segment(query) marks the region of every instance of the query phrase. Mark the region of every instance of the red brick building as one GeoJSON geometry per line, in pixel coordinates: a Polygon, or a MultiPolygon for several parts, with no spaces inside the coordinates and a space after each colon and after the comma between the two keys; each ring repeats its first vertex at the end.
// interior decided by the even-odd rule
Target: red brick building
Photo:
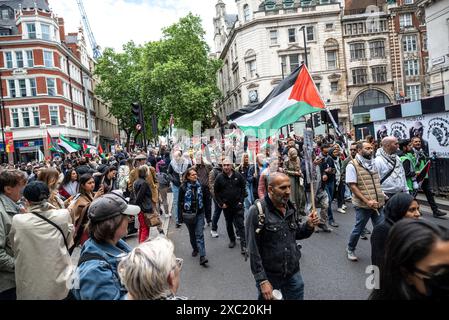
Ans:
{"type": "MultiPolygon", "coordinates": [[[[66,34],[63,19],[58,17],[51,11],[47,0],[17,0],[0,2],[0,72],[3,128],[5,132],[13,131],[15,149],[14,160],[26,162],[37,158],[39,149],[49,155],[46,144],[47,130],[55,140],[61,134],[78,143],[89,140],[88,109],[92,108],[91,121],[93,136],[98,138],[99,133],[95,125],[96,116],[93,107],[94,100],[91,63],[82,31],[66,34]]],[[[0,146],[2,154],[4,151],[4,142],[0,146]]],[[[99,141],[90,141],[93,145],[99,141]]]]}
{"type": "Polygon", "coordinates": [[[391,52],[393,78],[395,83],[396,100],[416,101],[429,95],[428,90],[428,69],[429,55],[427,45],[427,30],[425,22],[422,18],[417,16],[418,10],[417,0],[398,0],[388,5],[393,25],[393,31],[390,37],[392,51],[391,52]]]}

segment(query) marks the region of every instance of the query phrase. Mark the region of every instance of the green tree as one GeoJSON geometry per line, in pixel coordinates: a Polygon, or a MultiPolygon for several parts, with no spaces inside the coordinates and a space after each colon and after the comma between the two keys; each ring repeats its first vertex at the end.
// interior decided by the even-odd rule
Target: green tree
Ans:
{"type": "Polygon", "coordinates": [[[142,47],[136,46],[132,41],[123,46],[123,52],[119,53],[110,48],[105,49],[101,58],[99,59],[95,69],[95,74],[98,78],[99,82],[94,92],[109,106],[109,113],[113,116],[118,119],[120,127],[126,134],[127,138],[126,146],[128,146],[132,134],[135,130],[135,125],[131,110],[131,103],[139,101],[140,91],[140,78],[141,74],[139,69],[141,65],[142,47]]]}
{"type": "Polygon", "coordinates": [[[217,73],[223,62],[209,57],[210,50],[204,38],[205,32],[202,27],[200,18],[190,13],[178,22],[163,30],[163,38],[159,41],[147,43],[144,47],[141,73],[139,77],[142,81],[141,92],[141,100],[144,106],[146,114],[156,114],[159,118],[161,127],[166,127],[172,113],[175,119],[176,126],[192,131],[194,120],[209,124],[214,115],[213,104],[221,95],[216,83],[217,73]]]}

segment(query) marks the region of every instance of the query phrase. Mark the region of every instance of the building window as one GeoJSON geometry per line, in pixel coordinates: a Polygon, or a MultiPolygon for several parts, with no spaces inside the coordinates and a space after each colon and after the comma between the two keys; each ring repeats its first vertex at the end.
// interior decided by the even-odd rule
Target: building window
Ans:
{"type": "Polygon", "coordinates": [[[37,107],[32,107],[33,118],[33,122],[34,126],[38,126],[40,125],[40,121],[39,108],[37,107]]]}
{"type": "Polygon", "coordinates": [[[327,56],[327,64],[328,70],[332,70],[337,69],[337,51],[335,50],[331,50],[326,52],[327,56]]]}
{"type": "Polygon", "coordinates": [[[373,82],[376,83],[382,83],[387,81],[387,73],[386,66],[376,66],[371,68],[372,70],[372,74],[373,82]]]}
{"type": "Polygon", "coordinates": [[[365,58],[365,44],[363,43],[352,43],[354,44],[350,44],[350,50],[351,60],[360,60],[365,58]]]}
{"type": "Polygon", "coordinates": [[[43,51],[44,57],[44,63],[45,67],[54,67],[53,56],[53,52],[51,51],[43,51]]]}
{"type": "Polygon", "coordinates": [[[290,9],[294,7],[294,0],[284,0],[283,3],[284,10],[285,9],[290,9]]]}
{"type": "Polygon", "coordinates": [[[46,79],[47,85],[47,89],[49,97],[50,96],[56,96],[56,90],[55,79],[53,78],[48,78],[46,79]]]}
{"type": "Polygon", "coordinates": [[[315,41],[315,39],[314,26],[307,26],[306,29],[307,41],[315,41]]]}
{"type": "Polygon", "coordinates": [[[358,68],[352,70],[353,84],[355,85],[366,84],[367,82],[367,72],[366,68],[358,68]]]}
{"type": "Polygon", "coordinates": [[[401,28],[408,27],[412,26],[412,14],[410,13],[405,13],[400,15],[400,26],[401,28]]]}
{"type": "Polygon", "coordinates": [[[319,82],[315,83],[315,84],[318,91],[319,92],[321,93],[321,84],[322,83],[319,82]]]}
{"type": "Polygon", "coordinates": [[[371,58],[384,58],[385,56],[385,41],[381,40],[377,40],[379,41],[374,41],[369,43],[370,48],[370,52],[371,58]]]}
{"type": "Polygon", "coordinates": [[[5,52],[5,57],[7,68],[9,69],[13,68],[12,52],[5,52]]]}
{"type": "Polygon", "coordinates": [[[51,40],[50,25],[46,24],[41,24],[42,38],[44,40],[51,40]]]}
{"type": "Polygon", "coordinates": [[[37,96],[37,92],[36,81],[35,79],[29,79],[29,83],[31,96],[37,96]]]}
{"type": "Polygon", "coordinates": [[[245,4],[243,8],[244,12],[244,20],[245,22],[249,21],[251,17],[251,13],[250,10],[249,5],[245,4]]]}
{"type": "Polygon", "coordinates": [[[332,30],[334,28],[334,24],[332,23],[326,23],[326,30],[332,30]]]}
{"type": "Polygon", "coordinates": [[[416,52],[417,50],[417,36],[415,35],[408,35],[404,36],[402,41],[403,43],[403,51],[406,52],[416,52]]]}
{"type": "Polygon", "coordinates": [[[8,80],[9,88],[9,94],[11,98],[15,98],[16,96],[15,80],[8,80]]]}
{"type": "Polygon", "coordinates": [[[421,99],[421,86],[419,85],[410,85],[406,86],[406,92],[408,99],[409,97],[411,101],[416,101],[421,99]]]}
{"type": "Polygon", "coordinates": [[[271,45],[277,45],[278,43],[278,31],[276,30],[270,30],[270,41],[271,45]]]}
{"type": "Polygon", "coordinates": [[[338,81],[332,81],[331,84],[331,91],[332,93],[336,93],[338,90],[338,81]]]}
{"type": "Polygon", "coordinates": [[[404,3],[404,4],[409,5],[407,4],[412,4],[415,2],[412,0],[405,0],[404,3]]]}
{"type": "Polygon", "coordinates": [[[27,96],[26,83],[25,79],[22,79],[18,80],[19,83],[20,97],[25,97],[27,96]]]}
{"type": "Polygon", "coordinates": [[[427,44],[428,45],[427,33],[423,33],[422,38],[423,36],[423,50],[426,51],[428,50],[427,44]]]}
{"type": "Polygon", "coordinates": [[[31,39],[36,39],[36,27],[34,23],[29,23],[25,26],[27,26],[28,38],[31,39]]]}
{"type": "Polygon", "coordinates": [[[28,50],[27,52],[26,50],[27,60],[27,66],[30,67],[34,67],[34,61],[33,52],[32,50],[28,50]]]}
{"type": "Polygon", "coordinates": [[[12,18],[10,14],[10,10],[7,8],[2,8],[1,11],[1,19],[4,20],[8,20],[12,19],[12,18]]]}
{"type": "Polygon", "coordinates": [[[296,41],[296,29],[292,28],[290,28],[289,30],[288,28],[288,33],[289,43],[297,42],[296,41]]]}
{"type": "Polygon", "coordinates": [[[292,72],[297,68],[299,67],[299,55],[297,54],[292,54],[294,55],[289,55],[290,68],[290,72],[292,72]]]}
{"type": "Polygon", "coordinates": [[[51,106],[49,107],[50,113],[50,117],[51,125],[55,126],[59,124],[59,120],[58,122],[59,117],[58,106],[51,106]]]}
{"type": "Polygon", "coordinates": [[[405,72],[406,76],[415,76],[419,75],[419,64],[417,59],[411,59],[413,60],[409,60],[405,61],[405,72]]]}
{"type": "Polygon", "coordinates": [[[21,109],[22,113],[23,126],[26,127],[30,127],[30,121],[29,108],[23,108],[21,109]]]}
{"type": "Polygon", "coordinates": [[[21,51],[17,51],[15,52],[16,58],[17,68],[22,68],[24,67],[23,54],[21,51]]]}
{"type": "Polygon", "coordinates": [[[276,2],[271,0],[272,1],[265,1],[265,10],[269,11],[270,10],[275,10],[276,8],[276,2]]]}
{"type": "Polygon", "coordinates": [[[19,119],[19,115],[18,110],[17,108],[13,108],[12,110],[11,108],[12,120],[12,124],[14,128],[18,128],[20,126],[19,119]]]}
{"type": "Polygon", "coordinates": [[[256,67],[256,60],[252,60],[248,62],[247,61],[247,66],[249,78],[252,79],[256,77],[257,70],[256,67]]]}

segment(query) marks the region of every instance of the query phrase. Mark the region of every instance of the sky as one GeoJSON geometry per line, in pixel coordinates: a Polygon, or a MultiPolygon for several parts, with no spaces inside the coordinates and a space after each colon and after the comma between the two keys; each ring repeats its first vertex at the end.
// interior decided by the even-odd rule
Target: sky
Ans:
{"type": "MultiPolygon", "coordinates": [[[[131,40],[139,44],[160,39],[161,35],[161,29],[174,23],[190,12],[201,17],[206,34],[206,40],[210,47],[212,52],[215,50],[213,42],[213,19],[215,15],[215,8],[216,0],[84,0],[84,6],[97,44],[102,48],[111,47],[117,50],[121,50],[123,44],[131,40]]],[[[76,32],[82,23],[81,16],[76,0],[49,0],[50,6],[58,16],[64,18],[66,32],[76,32]]],[[[223,0],[227,5],[227,13],[236,13],[235,0],[223,0]]]]}

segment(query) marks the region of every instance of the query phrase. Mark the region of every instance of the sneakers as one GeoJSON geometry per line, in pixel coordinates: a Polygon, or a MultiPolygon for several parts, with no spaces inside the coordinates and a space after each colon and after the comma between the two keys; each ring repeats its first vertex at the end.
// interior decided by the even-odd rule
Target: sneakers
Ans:
{"type": "Polygon", "coordinates": [[[228,246],[230,248],[234,248],[236,246],[236,242],[235,241],[231,241],[228,246]]]}
{"type": "Polygon", "coordinates": [[[368,238],[366,234],[367,233],[362,233],[360,237],[360,238],[364,240],[368,240],[368,238]]]}
{"type": "Polygon", "coordinates": [[[346,214],[346,213],[345,209],[341,208],[338,208],[337,211],[338,212],[342,214],[346,214]]]}
{"type": "Polygon", "coordinates": [[[353,261],[358,261],[358,259],[354,252],[355,251],[352,251],[348,249],[346,249],[347,255],[348,260],[353,261]]]}
{"type": "Polygon", "coordinates": [[[241,253],[242,255],[246,255],[247,252],[246,247],[241,247],[241,253]]]}
{"type": "Polygon", "coordinates": [[[214,238],[218,238],[219,236],[218,232],[213,230],[211,230],[211,236],[214,238]]]}
{"type": "Polygon", "coordinates": [[[330,222],[329,225],[336,228],[340,226],[338,224],[334,222],[330,222]]]}
{"type": "Polygon", "coordinates": [[[347,208],[347,206],[343,204],[342,207],[343,210],[346,210],[347,208]]]}
{"type": "Polygon", "coordinates": [[[364,233],[368,235],[372,233],[371,232],[368,228],[365,228],[363,232],[364,233]]]}
{"type": "Polygon", "coordinates": [[[192,257],[197,257],[199,252],[197,251],[199,250],[193,250],[192,255],[192,257]]]}
{"type": "Polygon", "coordinates": [[[181,226],[181,224],[180,223],[176,223],[176,228],[178,228],[178,230],[181,226]]]}
{"type": "Polygon", "coordinates": [[[205,256],[201,256],[203,257],[200,257],[200,265],[205,266],[206,266],[207,262],[208,264],[208,260],[205,256]]]}

